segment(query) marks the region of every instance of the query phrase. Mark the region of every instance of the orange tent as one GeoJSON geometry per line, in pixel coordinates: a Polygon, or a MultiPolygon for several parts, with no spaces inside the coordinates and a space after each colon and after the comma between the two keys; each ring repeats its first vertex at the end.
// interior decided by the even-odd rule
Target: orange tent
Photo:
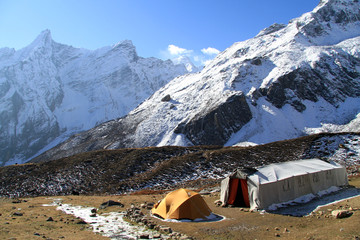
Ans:
{"type": "Polygon", "coordinates": [[[204,200],[201,195],[196,192],[190,190],[184,189],[178,189],[166,195],[166,197],[159,203],[155,205],[151,211],[153,215],[157,215],[164,219],[190,219],[192,220],[200,218],[206,219],[211,213],[210,209],[204,200]]]}

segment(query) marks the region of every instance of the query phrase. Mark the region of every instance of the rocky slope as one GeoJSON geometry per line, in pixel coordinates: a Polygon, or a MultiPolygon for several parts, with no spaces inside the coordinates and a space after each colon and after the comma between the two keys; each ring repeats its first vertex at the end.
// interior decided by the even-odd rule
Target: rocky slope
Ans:
{"type": "MultiPolygon", "coordinates": [[[[180,76],[163,87],[125,117],[105,123],[73,137],[37,158],[45,161],[97,149],[115,149],[127,147],[137,147],[175,145],[187,146],[194,145],[232,145],[247,142],[259,144],[302,136],[312,132],[330,131],[353,120],[360,111],[360,2],[351,0],[323,0],[314,10],[290,21],[288,25],[275,24],[263,30],[255,37],[246,41],[236,43],[220,54],[198,74],[180,76]]],[[[358,121],[354,121],[342,129],[349,131],[359,131],[358,121]]]]}
{"type": "Polygon", "coordinates": [[[89,129],[100,123],[125,115],[161,87],[175,77],[188,72],[184,64],[174,65],[170,60],[164,61],[153,58],[142,58],[137,55],[136,50],[131,41],[123,41],[111,47],[106,47],[92,51],[93,50],[80,49],[58,43],[52,40],[50,31],[46,30],[39,35],[36,40],[28,46],[17,51],[7,48],[0,48],[0,165],[5,163],[10,164],[27,160],[35,154],[51,147],[64,140],[75,133],[89,129]]]}
{"type": "Polygon", "coordinates": [[[318,158],[335,161],[346,166],[349,174],[359,174],[360,160],[360,133],[329,134],[329,133],[308,136],[290,140],[282,141],[250,147],[230,147],[210,146],[180,147],[172,146],[134,149],[102,150],[78,154],[67,158],[41,163],[31,163],[19,165],[14,165],[0,168],[0,196],[10,196],[14,197],[27,196],[81,194],[116,194],[145,189],[162,190],[170,188],[187,187],[201,188],[209,185],[218,184],[221,179],[238,167],[255,167],[270,163],[301,159],[318,158]]]}

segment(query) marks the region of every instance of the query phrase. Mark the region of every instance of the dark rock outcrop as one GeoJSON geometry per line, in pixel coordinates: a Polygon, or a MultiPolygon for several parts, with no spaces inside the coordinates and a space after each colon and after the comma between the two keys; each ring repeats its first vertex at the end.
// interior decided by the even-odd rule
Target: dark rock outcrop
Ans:
{"type": "Polygon", "coordinates": [[[223,103],[211,111],[207,112],[195,117],[186,123],[182,123],[175,129],[175,133],[180,133],[185,134],[188,139],[195,145],[203,144],[208,145],[224,145],[232,134],[240,130],[245,124],[251,120],[252,114],[246,100],[245,96],[242,94],[237,94],[231,96],[223,103]]]}

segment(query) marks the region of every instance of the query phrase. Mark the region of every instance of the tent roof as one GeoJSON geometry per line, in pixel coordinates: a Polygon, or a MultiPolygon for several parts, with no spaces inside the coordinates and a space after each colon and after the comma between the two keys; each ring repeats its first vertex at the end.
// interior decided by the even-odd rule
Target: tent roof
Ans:
{"type": "Polygon", "coordinates": [[[204,200],[199,193],[186,189],[179,189],[172,192],[168,193],[164,199],[160,203],[155,205],[153,209],[151,210],[152,214],[158,215],[164,219],[190,219],[192,220],[200,218],[206,219],[211,213],[210,209],[204,200]]]}
{"type": "Polygon", "coordinates": [[[248,177],[248,178],[261,184],[264,184],[274,182],[295,176],[303,175],[311,173],[339,168],[343,168],[342,166],[334,162],[326,162],[322,160],[318,159],[304,159],[306,160],[301,160],[272,164],[261,167],[256,168],[258,171],[248,177]]]}

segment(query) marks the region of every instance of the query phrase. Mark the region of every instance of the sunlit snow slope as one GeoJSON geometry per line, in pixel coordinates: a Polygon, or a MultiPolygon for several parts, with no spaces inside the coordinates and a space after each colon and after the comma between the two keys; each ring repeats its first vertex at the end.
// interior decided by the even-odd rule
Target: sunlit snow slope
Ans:
{"type": "MultiPolygon", "coordinates": [[[[314,10],[290,21],[287,25],[275,24],[263,30],[255,37],[246,41],[236,43],[221,53],[199,73],[181,76],[168,83],[124,118],[108,122],[72,138],[40,157],[52,159],[80,152],[103,148],[107,149],[169,145],[198,145],[202,144],[231,145],[247,142],[258,144],[295,137],[321,130],[322,126],[339,130],[336,126],[347,124],[359,114],[360,106],[360,2],[351,0],[323,0],[314,10]]],[[[345,127],[340,128],[348,131],[360,131],[358,121],[354,121],[345,127]]]]}
{"type": "Polygon", "coordinates": [[[113,46],[94,50],[80,49],[57,43],[53,41],[49,30],[45,30],[28,46],[17,51],[7,48],[0,48],[0,166],[5,163],[9,164],[25,161],[35,154],[51,147],[75,133],[89,129],[100,123],[125,115],[161,87],[175,77],[188,72],[184,64],[174,65],[170,60],[164,61],[153,58],[143,58],[138,56],[131,41],[123,41],[113,46]]]}

